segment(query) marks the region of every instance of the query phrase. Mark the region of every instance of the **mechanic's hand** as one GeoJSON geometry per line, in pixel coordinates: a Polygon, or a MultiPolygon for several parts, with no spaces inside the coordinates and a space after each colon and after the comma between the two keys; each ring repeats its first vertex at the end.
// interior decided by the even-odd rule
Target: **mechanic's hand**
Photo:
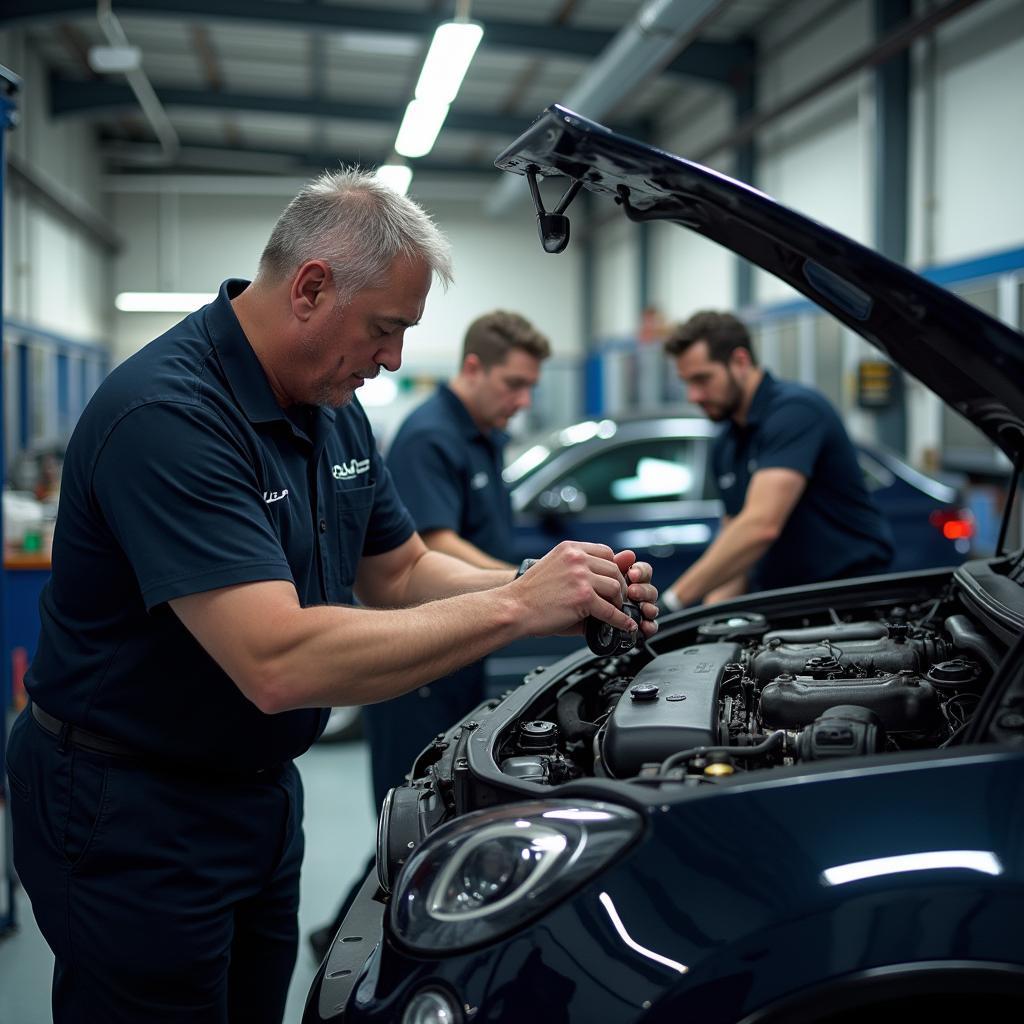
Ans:
{"type": "Polygon", "coordinates": [[[636,562],[634,552],[627,550],[614,554],[613,559],[624,575],[627,584],[626,598],[639,606],[644,619],[640,628],[644,638],[651,638],[658,630],[658,625],[655,620],[659,613],[659,592],[650,581],[653,575],[653,568],[647,562],[636,562]]]}
{"type": "MultiPolygon", "coordinates": [[[[522,603],[522,623],[525,631],[532,635],[581,634],[587,616],[592,616],[620,630],[634,631],[638,628],[631,618],[620,610],[628,585],[620,565],[628,569],[636,556],[631,552],[622,552],[617,555],[606,545],[564,540],[510,585],[522,603]]],[[[642,563],[632,575],[640,578],[631,585],[637,587],[643,601],[654,588],[644,581],[649,575],[649,567],[642,563]]]]}

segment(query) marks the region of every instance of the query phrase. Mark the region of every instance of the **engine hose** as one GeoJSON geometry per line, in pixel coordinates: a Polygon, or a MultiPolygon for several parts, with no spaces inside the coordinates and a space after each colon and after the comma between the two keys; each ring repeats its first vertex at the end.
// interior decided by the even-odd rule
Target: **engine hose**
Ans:
{"type": "Polygon", "coordinates": [[[759,756],[767,753],[780,746],[786,734],[784,730],[776,730],[760,743],[752,746],[700,746],[677,752],[666,759],[661,766],[659,773],[663,775],[679,764],[696,756],[703,756],[709,753],[720,753],[733,754],[744,757],[759,756]]]}
{"type": "Polygon", "coordinates": [[[944,624],[953,641],[954,646],[960,649],[972,652],[982,657],[988,664],[991,669],[996,669],[1002,659],[988,639],[975,629],[973,624],[967,616],[962,614],[947,617],[944,624]]]}
{"type": "Polygon", "coordinates": [[[557,715],[558,723],[563,735],[572,740],[581,739],[587,741],[592,739],[597,730],[597,725],[582,718],[580,712],[584,699],[582,695],[576,691],[568,690],[559,696],[557,702],[557,715]]]}

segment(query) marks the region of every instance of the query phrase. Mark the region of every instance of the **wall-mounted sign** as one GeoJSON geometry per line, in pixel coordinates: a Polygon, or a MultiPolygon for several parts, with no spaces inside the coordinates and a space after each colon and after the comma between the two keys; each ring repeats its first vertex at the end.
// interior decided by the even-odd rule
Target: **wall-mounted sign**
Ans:
{"type": "Polygon", "coordinates": [[[858,365],[857,384],[857,402],[862,408],[877,409],[889,407],[895,401],[898,391],[898,379],[895,367],[890,363],[883,360],[861,360],[858,365]]]}

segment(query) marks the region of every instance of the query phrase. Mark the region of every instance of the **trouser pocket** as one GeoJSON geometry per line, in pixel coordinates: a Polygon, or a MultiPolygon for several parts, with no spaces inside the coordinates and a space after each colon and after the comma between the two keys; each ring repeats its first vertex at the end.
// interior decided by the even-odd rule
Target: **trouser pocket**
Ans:
{"type": "Polygon", "coordinates": [[[64,859],[72,867],[79,866],[86,858],[99,833],[105,815],[109,768],[108,761],[101,755],[94,755],[89,752],[73,749],[67,752],[69,778],[68,783],[67,814],[61,842],[64,859]]]}

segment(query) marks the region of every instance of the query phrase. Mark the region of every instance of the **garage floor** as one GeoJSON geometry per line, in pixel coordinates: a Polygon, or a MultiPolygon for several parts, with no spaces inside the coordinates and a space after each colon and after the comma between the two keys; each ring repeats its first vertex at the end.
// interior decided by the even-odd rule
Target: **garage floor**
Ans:
{"type": "MultiPolygon", "coordinates": [[[[301,947],[289,994],[285,1024],[298,1024],[316,967],[306,937],[311,930],[327,922],[357,871],[361,871],[373,847],[376,817],[371,805],[367,750],[364,742],[316,746],[298,761],[305,788],[306,814],[305,818],[306,852],[302,881],[300,912],[301,947]]],[[[19,930],[0,942],[0,1023],[7,1024],[48,1024],[52,1020],[49,1007],[52,956],[37,929],[27,899],[19,891],[19,930]]]]}

